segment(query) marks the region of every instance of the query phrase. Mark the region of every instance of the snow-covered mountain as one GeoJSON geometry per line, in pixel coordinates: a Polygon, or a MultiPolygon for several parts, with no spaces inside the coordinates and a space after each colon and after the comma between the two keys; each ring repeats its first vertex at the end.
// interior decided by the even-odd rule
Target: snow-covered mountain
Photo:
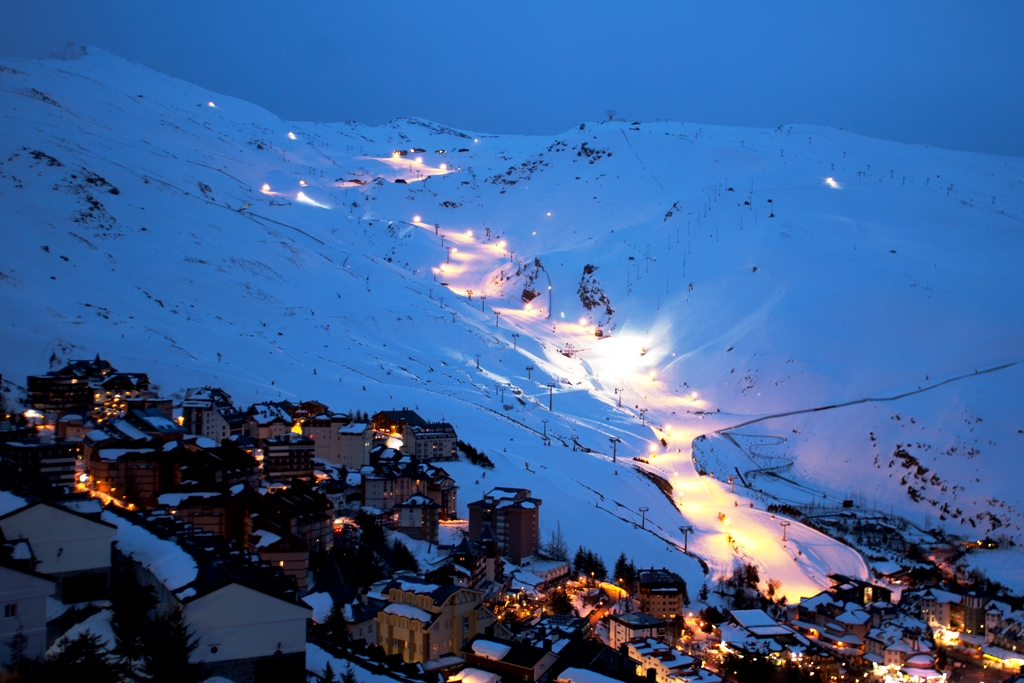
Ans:
{"type": "MultiPolygon", "coordinates": [[[[528,486],[541,500],[544,533],[560,522],[571,545],[586,544],[611,561],[623,550],[640,564],[674,567],[696,588],[750,559],[792,599],[814,592],[832,570],[867,577],[868,563],[855,550],[795,523],[785,543],[767,504],[853,501],[968,537],[1005,534],[1020,542],[1024,496],[1017,464],[1024,444],[1024,280],[1017,263],[1024,250],[1024,161],[872,140],[829,128],[785,125],[764,131],[679,123],[589,122],[555,137],[484,136],[410,118],[380,126],[286,122],[251,104],[214,94],[91,48],[74,60],[0,60],[1,371],[7,383],[50,369],[50,363],[101,353],[121,369],[149,372],[167,395],[201,384],[221,385],[241,404],[263,399],[319,399],[339,410],[407,407],[455,423],[461,438],[488,452],[498,467],[489,473],[466,463],[452,465],[463,505],[494,485],[528,486]],[[687,523],[689,549],[710,563],[711,578],[682,550],[687,523]]],[[[987,562],[992,577],[1024,588],[1013,561],[987,562]]]]}

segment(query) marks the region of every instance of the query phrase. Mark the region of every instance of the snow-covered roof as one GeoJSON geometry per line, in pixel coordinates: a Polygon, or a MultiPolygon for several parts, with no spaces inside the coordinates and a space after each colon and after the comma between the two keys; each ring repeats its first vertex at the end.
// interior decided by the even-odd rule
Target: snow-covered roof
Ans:
{"type": "Polygon", "coordinates": [[[501,681],[501,677],[497,674],[488,672],[471,667],[467,667],[446,679],[450,682],[475,683],[497,683],[501,681]]]}
{"type": "Polygon", "coordinates": [[[148,438],[146,434],[133,425],[122,419],[111,420],[109,424],[128,438],[135,440],[144,440],[148,438]]]}
{"type": "Polygon", "coordinates": [[[472,644],[472,649],[475,654],[484,658],[496,661],[501,661],[512,650],[511,646],[505,644],[483,639],[477,639],[472,644]]]}
{"type": "Polygon", "coordinates": [[[7,491],[0,490],[0,516],[6,515],[8,513],[26,506],[28,504],[26,500],[7,491]]]}
{"type": "MultiPolygon", "coordinates": [[[[302,598],[303,602],[310,606],[313,611],[312,617],[315,623],[323,624],[326,620],[333,606],[333,600],[327,592],[310,593],[302,598]]],[[[345,616],[351,617],[351,609],[345,616]]]]}
{"type": "Polygon", "coordinates": [[[270,546],[283,538],[279,535],[270,531],[264,530],[253,531],[252,535],[260,538],[255,545],[256,548],[262,548],[270,546]]]}
{"type": "Polygon", "coordinates": [[[121,552],[130,557],[149,571],[170,591],[176,591],[195,580],[198,574],[198,567],[193,557],[171,540],[161,539],[145,529],[110,511],[103,511],[102,516],[103,521],[115,525],[118,530],[113,540],[121,552]]]}
{"type": "Polygon", "coordinates": [[[353,422],[347,425],[340,426],[338,430],[338,434],[343,434],[360,435],[369,428],[369,424],[362,422],[353,422]]]}
{"type": "Polygon", "coordinates": [[[58,501],[62,507],[81,514],[98,514],[102,511],[103,506],[100,500],[96,498],[89,498],[85,499],[77,499],[58,501]]]}
{"type": "Polygon", "coordinates": [[[210,498],[222,495],[215,492],[190,492],[186,493],[166,493],[158,496],[158,503],[165,506],[174,507],[180,506],[182,500],[190,498],[210,498]]]}
{"type": "Polygon", "coordinates": [[[116,460],[125,455],[130,454],[144,454],[153,453],[155,449],[149,448],[111,448],[107,449],[100,449],[97,452],[101,459],[109,461],[116,460]]]}
{"type": "Polygon", "coordinates": [[[931,588],[926,591],[925,595],[933,598],[936,602],[940,603],[959,604],[962,598],[959,594],[935,588],[931,588]]]}
{"type": "Polygon", "coordinates": [[[429,623],[434,619],[435,615],[413,606],[399,603],[393,603],[385,607],[383,611],[389,614],[393,614],[425,623],[429,623]]]}

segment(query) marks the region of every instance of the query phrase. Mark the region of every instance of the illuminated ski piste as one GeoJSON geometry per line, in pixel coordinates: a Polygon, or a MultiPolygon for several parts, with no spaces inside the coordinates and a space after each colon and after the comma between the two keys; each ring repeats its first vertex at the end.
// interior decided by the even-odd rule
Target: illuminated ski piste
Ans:
{"type": "Polygon", "coordinates": [[[847,546],[794,523],[784,531],[766,507],[851,501],[967,537],[1006,533],[1021,548],[1024,490],[1018,471],[1024,365],[973,377],[973,372],[1019,359],[1024,348],[1024,317],[1013,315],[1024,295],[1017,259],[1024,250],[1024,161],[882,142],[815,125],[744,129],[675,122],[589,122],[553,137],[469,134],[415,118],[374,126],[283,121],[266,111],[93,50],[79,61],[4,60],[0,78],[0,204],[7,219],[0,259],[5,384],[49,370],[49,360],[102,355],[120,369],[148,372],[168,397],[194,386],[222,386],[243,406],[259,400],[320,400],[339,412],[407,407],[454,424],[461,439],[485,451],[497,466],[488,472],[467,462],[444,463],[459,485],[460,508],[496,486],[526,486],[542,501],[542,536],[561,526],[571,549],[584,544],[611,564],[622,551],[639,565],[669,567],[687,579],[691,598],[742,561],[752,561],[791,601],[829,585],[827,573],[867,576],[865,561],[847,546]],[[968,379],[895,401],[788,415],[741,430],[766,443],[743,452],[715,432],[759,417],[899,394],[965,374],[968,379]],[[697,475],[690,443],[705,434],[705,476],[697,475]],[[710,565],[710,575],[682,551],[685,525],[695,527],[684,542],[710,565]],[[758,474],[768,463],[785,463],[785,479],[758,474]],[[919,466],[907,467],[892,454],[910,447],[919,466]],[[643,472],[657,473],[671,486],[670,499],[643,472]]]}

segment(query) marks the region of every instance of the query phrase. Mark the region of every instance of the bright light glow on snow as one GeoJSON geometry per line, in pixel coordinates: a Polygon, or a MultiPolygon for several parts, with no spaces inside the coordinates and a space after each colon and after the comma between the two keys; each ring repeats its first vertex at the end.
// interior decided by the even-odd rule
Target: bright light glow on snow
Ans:
{"type": "Polygon", "coordinates": [[[420,223],[421,221],[421,216],[419,215],[415,215],[413,218],[413,222],[416,223],[420,223]]]}
{"type": "Polygon", "coordinates": [[[307,205],[325,209],[330,209],[330,207],[324,204],[318,202],[309,197],[300,191],[296,196],[296,200],[301,203],[307,205]]]}
{"type": "Polygon", "coordinates": [[[261,192],[265,193],[269,193],[271,191],[271,187],[268,183],[264,183],[261,188],[261,192]]]}
{"type": "Polygon", "coordinates": [[[306,181],[304,180],[300,180],[299,182],[300,186],[306,187],[307,185],[306,181]]]}
{"type": "Polygon", "coordinates": [[[287,134],[288,138],[292,140],[296,140],[297,139],[296,135],[292,132],[288,132],[287,134]]]}
{"type": "Polygon", "coordinates": [[[840,185],[832,177],[828,177],[825,181],[827,185],[834,189],[839,189],[840,185]]]}
{"type": "Polygon", "coordinates": [[[208,107],[215,107],[215,106],[214,102],[210,101],[206,104],[208,104],[208,107]]]}

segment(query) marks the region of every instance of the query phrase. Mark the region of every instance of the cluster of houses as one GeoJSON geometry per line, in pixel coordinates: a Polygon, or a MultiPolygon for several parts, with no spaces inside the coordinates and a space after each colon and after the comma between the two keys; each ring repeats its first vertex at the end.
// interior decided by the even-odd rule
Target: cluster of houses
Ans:
{"type": "Polygon", "coordinates": [[[606,683],[644,679],[662,683],[717,683],[723,652],[784,659],[809,667],[825,680],[852,669],[884,680],[935,683],[946,680],[939,648],[953,658],[1018,672],[1024,659],[1024,612],[1020,605],[932,588],[904,590],[897,603],[890,588],[834,574],[832,588],[784,608],[731,610],[713,627],[690,613],[685,581],[666,567],[639,569],[628,597],[620,588],[570,576],[570,563],[541,556],[540,501],[530,490],[497,486],[476,501],[462,504],[466,519],[459,520],[458,486],[443,465],[459,458],[458,439],[452,424],[426,421],[412,409],[386,410],[373,414],[337,414],[320,402],[262,402],[242,409],[220,387],[191,388],[176,400],[161,398],[143,373],[121,373],[97,356],[27,380],[27,411],[0,421],[0,560],[0,669],[11,661],[11,638],[24,635],[27,655],[39,657],[69,628],[92,613],[81,606],[109,599],[112,582],[126,570],[154,590],[161,609],[181,607],[210,673],[238,683],[306,680],[307,643],[331,614],[343,615],[349,657],[354,650],[423,681],[606,683]],[[419,571],[399,571],[369,586],[350,587],[332,549],[354,527],[356,511],[417,543],[419,571]],[[550,595],[568,586],[578,614],[557,615],[544,608],[550,595]]]}
{"type": "MultiPolygon", "coordinates": [[[[0,625],[0,669],[11,661],[10,641],[17,633],[27,637],[25,655],[39,657],[82,616],[81,607],[110,598],[111,585],[125,568],[156,592],[160,608],[180,606],[200,645],[195,654],[215,673],[235,682],[304,680],[308,624],[323,620],[325,600],[344,614],[351,640],[382,657],[456,674],[470,662],[504,671],[531,672],[530,681],[547,678],[550,656],[528,664],[528,652],[545,648],[519,643],[491,607],[515,579],[505,568],[533,563],[522,575],[534,589],[553,584],[568,573],[568,564],[538,558],[541,501],[524,489],[496,488],[466,507],[469,519],[458,542],[442,543],[440,529],[458,516],[457,485],[441,464],[458,459],[456,430],[446,422],[429,422],[410,409],[382,411],[374,415],[339,415],[320,402],[267,402],[240,409],[222,388],[192,388],[176,401],[159,397],[144,373],[122,373],[97,356],[27,380],[27,411],[0,418],[0,535],[0,599],[5,615],[0,625]],[[344,582],[330,553],[337,534],[354,510],[372,514],[384,526],[436,548],[430,563],[417,575],[401,573],[355,593],[344,582]],[[499,656],[504,641],[518,643],[499,656]]],[[[582,641],[582,619],[571,635],[582,641]]]]}

